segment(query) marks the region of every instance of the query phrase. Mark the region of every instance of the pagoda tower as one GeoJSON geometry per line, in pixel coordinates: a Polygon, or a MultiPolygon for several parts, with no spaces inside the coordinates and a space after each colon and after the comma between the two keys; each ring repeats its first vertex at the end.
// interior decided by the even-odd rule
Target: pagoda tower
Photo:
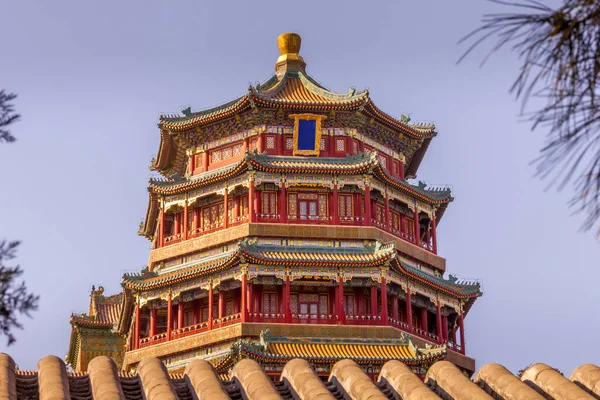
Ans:
{"type": "Polygon", "coordinates": [[[241,357],[257,360],[269,375],[277,378],[286,362],[299,357],[308,360],[318,375],[327,377],[334,362],[351,357],[374,379],[386,361],[397,358],[421,376],[436,360],[448,359],[470,376],[475,369],[474,360],[466,355],[464,319],[481,292],[479,283],[459,282],[451,275],[445,280],[446,260],[437,254],[437,227],[452,197],[449,189],[411,183],[432,139],[437,135],[434,124],[410,123],[410,117],[393,118],[376,107],[366,90],[338,94],[327,89],[307,74],[305,61],[300,55],[301,37],[288,32],[278,37],[279,55],[273,76],[261,85],[250,86],[244,95],[219,107],[203,111],[182,110],[182,115],[160,117],[160,146],[151,168],[163,177],[150,179],[148,208],[139,232],[153,243],[146,270],[122,278],[123,293],[108,298],[93,290],[89,315],[74,315],[71,319],[73,331],[67,362],[76,370],[85,370],[90,359],[110,347],[110,354],[125,371],[132,371],[144,357],[159,357],[170,371],[181,372],[190,360],[198,357],[210,361],[218,373],[226,373],[241,357]],[[115,355],[114,343],[122,343],[122,353],[115,355]]]}

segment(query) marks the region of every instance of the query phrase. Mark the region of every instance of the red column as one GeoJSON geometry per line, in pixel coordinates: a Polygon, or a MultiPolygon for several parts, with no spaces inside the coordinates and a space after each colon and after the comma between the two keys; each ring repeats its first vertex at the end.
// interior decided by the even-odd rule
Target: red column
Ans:
{"type": "Polygon", "coordinates": [[[170,293],[168,297],[167,314],[167,341],[171,340],[172,322],[172,296],[170,293]]]}
{"type": "Polygon", "coordinates": [[[154,308],[150,310],[150,334],[149,332],[150,337],[152,337],[156,335],[156,329],[157,315],[157,311],[159,311],[155,308],[154,308]]]}
{"type": "Polygon", "coordinates": [[[382,276],[381,281],[381,296],[382,300],[381,319],[381,324],[384,325],[388,325],[388,318],[387,297],[387,287],[386,278],[382,276]]]}
{"type": "Polygon", "coordinates": [[[406,225],[405,227],[406,221],[405,217],[406,218],[404,214],[400,214],[400,232],[403,234],[407,233],[406,232],[406,225]]]}
{"type": "Polygon", "coordinates": [[[138,349],[139,348],[140,336],[140,316],[141,310],[139,304],[139,302],[140,301],[136,302],[136,314],[134,334],[134,349],[138,349]]]}
{"type": "Polygon", "coordinates": [[[221,319],[225,316],[224,313],[224,305],[225,295],[225,291],[221,289],[218,294],[218,318],[221,319]]]}
{"type": "Polygon", "coordinates": [[[189,162],[189,171],[190,175],[193,175],[195,167],[195,158],[196,158],[194,154],[193,153],[190,157],[189,162]]]}
{"type": "Polygon", "coordinates": [[[358,306],[357,315],[361,316],[364,315],[364,292],[362,287],[360,287],[358,293],[358,306]]]}
{"type": "Polygon", "coordinates": [[[371,224],[371,206],[370,189],[369,185],[365,185],[364,196],[365,207],[364,208],[364,226],[370,226],[371,224]]]}
{"type": "Polygon", "coordinates": [[[178,329],[182,329],[184,326],[184,310],[185,304],[181,299],[178,304],[178,322],[177,327],[178,329]]]}
{"type": "Polygon", "coordinates": [[[414,217],[414,228],[415,236],[414,241],[415,239],[415,244],[420,247],[420,230],[419,215],[418,210],[415,206],[414,217]]]}
{"type": "Polygon", "coordinates": [[[248,288],[247,295],[248,313],[253,313],[254,311],[254,293],[253,289],[254,285],[250,282],[248,282],[247,285],[248,288]]]}
{"type": "Polygon", "coordinates": [[[264,151],[264,133],[263,135],[262,133],[258,135],[257,144],[257,150],[259,154],[262,154],[264,151]]]}
{"type": "Polygon", "coordinates": [[[208,296],[208,330],[212,330],[213,328],[213,322],[214,318],[213,311],[213,288],[212,281],[209,285],[208,296]]]}
{"type": "Polygon", "coordinates": [[[285,182],[282,182],[281,187],[279,194],[279,200],[278,209],[280,216],[280,222],[283,223],[287,223],[287,217],[288,211],[287,202],[287,198],[285,182]]]}
{"type": "Polygon", "coordinates": [[[189,232],[188,225],[188,203],[187,198],[186,198],[184,206],[183,225],[183,240],[187,240],[188,238],[188,230],[189,232]]]}
{"type": "Polygon", "coordinates": [[[331,208],[332,210],[332,224],[334,225],[338,225],[339,223],[339,213],[338,206],[339,208],[338,195],[338,185],[334,183],[333,188],[332,199],[332,203],[333,203],[331,208]]]}
{"type": "Polygon", "coordinates": [[[199,324],[200,322],[200,300],[197,299],[193,301],[193,321],[194,325],[199,324]]]}
{"type": "Polygon", "coordinates": [[[285,311],[284,309],[286,323],[291,323],[292,321],[291,306],[291,287],[289,274],[287,277],[286,275],[286,280],[284,288],[284,299],[285,311]]]}
{"type": "Polygon", "coordinates": [[[346,323],[346,317],[344,307],[344,293],[343,280],[342,276],[340,276],[338,282],[338,293],[339,299],[338,306],[339,310],[338,317],[338,321],[341,325],[346,323]]]}
{"type": "Polygon", "coordinates": [[[278,156],[283,154],[283,134],[281,131],[281,133],[276,135],[276,148],[278,156]]]}
{"type": "Polygon", "coordinates": [[[372,287],[371,285],[371,316],[373,317],[377,315],[378,314],[377,287],[374,283],[372,287]]]}
{"type": "Polygon", "coordinates": [[[442,336],[444,341],[448,341],[449,337],[448,332],[448,316],[446,315],[442,315],[442,336]]]}
{"type": "MultiPolygon", "coordinates": [[[[361,197],[359,193],[355,193],[353,197],[354,210],[354,214],[352,214],[356,217],[363,217],[362,212],[362,204],[361,197]]],[[[359,218],[358,220],[355,221],[359,221],[359,218]]]]}
{"type": "Polygon", "coordinates": [[[386,231],[389,231],[390,229],[390,221],[389,202],[389,197],[386,191],[385,196],[384,204],[385,218],[385,225],[386,231]]]}
{"type": "Polygon", "coordinates": [[[456,334],[456,329],[457,331],[456,327],[454,327],[451,329],[451,333],[452,343],[456,344],[457,343],[456,334]]]}
{"type": "Polygon", "coordinates": [[[205,172],[208,170],[208,166],[209,162],[208,157],[208,152],[206,151],[204,151],[200,154],[202,154],[202,171],[205,172]]]}
{"type": "Polygon", "coordinates": [[[398,296],[395,294],[391,296],[392,306],[392,319],[395,319],[393,320],[398,321],[399,317],[398,312],[398,296]]]}
{"type": "Polygon", "coordinates": [[[228,190],[229,189],[225,188],[224,194],[223,219],[223,227],[224,229],[228,228],[229,222],[229,213],[228,206],[229,208],[228,190]]]}
{"type": "Polygon", "coordinates": [[[428,332],[428,327],[427,312],[428,314],[427,308],[423,307],[422,309],[421,307],[421,330],[428,332]]]}
{"type": "Polygon", "coordinates": [[[241,278],[241,311],[240,309],[241,315],[241,322],[246,322],[247,320],[248,313],[247,312],[247,274],[245,273],[244,272],[241,278]]]}
{"type": "Polygon", "coordinates": [[[334,157],[336,153],[335,138],[332,133],[328,138],[329,142],[328,149],[328,153],[330,157],[334,157]]]}
{"type": "Polygon", "coordinates": [[[433,215],[432,220],[432,249],[434,254],[437,254],[437,244],[436,223],[436,219],[435,215],[433,215]]]}
{"type": "Polygon", "coordinates": [[[406,312],[408,328],[411,333],[413,330],[412,309],[411,297],[410,288],[407,287],[406,298],[406,312]]]}
{"type": "Polygon", "coordinates": [[[181,226],[180,228],[181,222],[181,215],[178,213],[177,213],[173,215],[174,221],[174,235],[177,236],[181,231],[181,226]]]}
{"type": "Polygon", "coordinates": [[[254,180],[250,180],[249,182],[248,199],[248,204],[249,210],[248,221],[251,223],[255,222],[255,217],[256,211],[254,208],[255,193],[254,184],[254,180]]]}
{"type": "Polygon", "coordinates": [[[438,300],[437,304],[436,321],[436,333],[438,337],[438,341],[439,343],[443,343],[442,327],[441,306],[440,302],[438,300]]]}
{"type": "Polygon", "coordinates": [[[459,323],[461,342],[461,350],[462,354],[466,354],[466,344],[464,328],[464,322],[463,318],[462,309],[459,315],[459,323]]]}
{"type": "Polygon", "coordinates": [[[159,240],[160,242],[159,247],[163,247],[165,243],[164,244],[165,230],[165,218],[164,205],[163,203],[163,207],[161,210],[160,221],[159,240]]]}

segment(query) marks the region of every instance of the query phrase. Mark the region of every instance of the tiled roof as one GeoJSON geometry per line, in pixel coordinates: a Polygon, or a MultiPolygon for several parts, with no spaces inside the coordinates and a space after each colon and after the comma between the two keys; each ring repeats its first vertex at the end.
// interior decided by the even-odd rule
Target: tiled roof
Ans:
{"type": "Polygon", "coordinates": [[[425,272],[402,261],[398,257],[397,261],[403,271],[416,278],[426,283],[445,290],[449,291],[462,297],[469,297],[481,295],[481,287],[479,282],[459,282],[456,278],[451,275],[449,279],[445,279],[425,272]]]}
{"type": "Polygon", "coordinates": [[[329,91],[317,83],[301,71],[296,72],[289,72],[275,85],[265,90],[263,85],[256,89],[252,88],[251,93],[256,98],[272,102],[292,104],[296,103],[301,104],[307,104],[340,105],[364,103],[368,98],[368,91],[357,93],[352,89],[346,94],[340,94],[329,91]]]}
{"type": "Polygon", "coordinates": [[[186,268],[182,268],[172,272],[159,275],[154,272],[149,272],[141,274],[126,274],[123,276],[122,283],[126,288],[141,290],[149,290],[187,280],[194,278],[210,271],[216,271],[223,268],[227,268],[238,260],[239,250],[222,253],[217,257],[213,257],[204,259],[197,263],[186,268]]]}
{"type": "Polygon", "coordinates": [[[252,244],[248,241],[241,241],[240,246],[241,252],[246,259],[263,264],[275,264],[279,265],[289,263],[296,265],[308,266],[313,265],[329,265],[340,267],[348,265],[367,266],[379,265],[387,260],[391,260],[396,254],[395,246],[392,244],[381,245],[378,241],[376,246],[357,248],[300,247],[295,248],[276,246],[262,245],[258,246],[252,244]]]}
{"type": "Polygon", "coordinates": [[[119,319],[121,310],[123,297],[122,293],[109,296],[104,296],[103,293],[104,288],[100,286],[98,290],[92,290],[89,315],[85,314],[72,314],[71,319],[71,324],[90,327],[94,326],[100,328],[112,327],[119,319]]]}
{"type": "Polygon", "coordinates": [[[112,360],[106,356],[97,357],[90,362],[87,373],[69,373],[59,357],[47,356],[40,360],[36,371],[17,371],[14,361],[7,354],[0,354],[0,398],[13,399],[104,399],[145,400],[208,399],[216,400],[239,399],[325,399],[437,399],[444,398],[477,400],[502,399],[517,399],[594,400],[600,396],[598,381],[600,367],[589,364],[578,367],[569,378],[545,364],[533,364],[519,378],[500,365],[488,364],[481,368],[472,382],[448,361],[438,361],[429,368],[424,382],[399,360],[387,361],[381,370],[377,382],[373,382],[353,360],[348,359],[335,362],[328,382],[322,382],[305,359],[293,359],[286,364],[278,381],[273,383],[258,363],[249,359],[238,361],[224,381],[207,361],[196,359],[189,363],[183,375],[169,375],[163,364],[156,358],[144,358],[138,365],[136,374],[120,373],[112,360]]]}
{"type": "Polygon", "coordinates": [[[273,362],[271,361],[284,362],[298,357],[314,363],[330,363],[345,359],[352,359],[361,364],[382,364],[389,359],[397,359],[409,365],[421,365],[425,363],[432,363],[441,359],[446,355],[446,346],[444,345],[428,349],[420,349],[414,346],[409,338],[402,340],[354,339],[350,341],[328,338],[308,338],[296,339],[282,337],[278,338],[266,338],[263,346],[249,341],[240,341],[239,353],[259,361],[273,362]]]}

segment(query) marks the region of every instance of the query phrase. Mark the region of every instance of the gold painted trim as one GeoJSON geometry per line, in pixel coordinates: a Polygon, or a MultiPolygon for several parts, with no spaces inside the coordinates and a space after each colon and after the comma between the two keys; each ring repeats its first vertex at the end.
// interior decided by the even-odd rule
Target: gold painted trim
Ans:
{"type": "Polygon", "coordinates": [[[292,114],[288,116],[294,119],[293,144],[293,155],[298,155],[319,156],[320,152],[321,133],[321,121],[327,118],[327,116],[314,114],[292,114]],[[300,119],[305,120],[312,120],[316,121],[315,132],[315,145],[314,150],[298,150],[298,139],[299,123],[300,119]]]}

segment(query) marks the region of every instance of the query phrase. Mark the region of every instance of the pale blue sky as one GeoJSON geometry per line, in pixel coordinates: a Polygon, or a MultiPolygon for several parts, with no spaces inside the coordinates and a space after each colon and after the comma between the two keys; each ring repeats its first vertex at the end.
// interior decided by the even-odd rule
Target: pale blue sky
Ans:
{"type": "Polygon", "coordinates": [[[244,93],[249,84],[270,77],[277,57],[276,35],[289,30],[301,33],[308,73],[335,91],[345,92],[349,86],[368,87],[376,105],[393,115],[410,114],[414,121],[435,121],[440,135],[432,142],[417,177],[433,184],[451,184],[455,197],[439,227],[439,253],[448,259],[447,270],[464,278],[481,279],[484,293],[466,318],[467,351],[480,365],[497,361],[515,372],[533,362],[545,362],[569,374],[578,364],[600,361],[597,339],[600,328],[598,288],[600,248],[592,234],[577,232],[583,217],[572,215],[566,204],[570,193],[546,192],[529,165],[543,142],[544,132],[530,133],[528,124],[518,122],[519,106],[507,92],[519,64],[510,52],[501,52],[480,70],[481,51],[459,66],[454,65],[463,50],[456,41],[478,25],[482,13],[500,9],[491,3],[475,0],[456,2],[426,0],[417,2],[382,1],[226,2],[174,1],[0,1],[0,33],[3,37],[0,87],[19,94],[16,105],[23,118],[12,130],[19,142],[0,146],[0,165],[3,185],[0,200],[0,237],[23,240],[18,259],[30,289],[41,295],[41,307],[18,333],[18,343],[8,349],[0,338],[0,351],[8,351],[22,368],[33,368],[44,354],[65,355],[70,335],[69,313],[87,311],[91,286],[104,285],[107,293],[119,292],[122,273],[141,269],[147,261],[150,243],[135,234],[140,220],[145,216],[150,159],[158,150],[159,132],[156,125],[160,113],[178,112],[189,105],[195,110],[215,106],[244,93]]]}

